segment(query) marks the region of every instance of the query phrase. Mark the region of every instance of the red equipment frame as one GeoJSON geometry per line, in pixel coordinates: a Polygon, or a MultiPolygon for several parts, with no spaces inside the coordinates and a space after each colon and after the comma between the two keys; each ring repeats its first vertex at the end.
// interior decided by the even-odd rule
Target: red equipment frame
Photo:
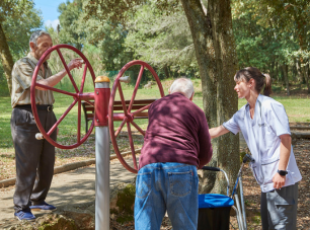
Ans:
{"type": "Polygon", "coordinates": [[[31,87],[31,104],[36,105],[35,95],[36,87],[38,87],[57,92],[73,97],[74,101],[65,112],[52,127],[46,132],[41,123],[38,114],[36,106],[32,106],[33,115],[37,124],[38,128],[46,140],[54,146],[63,149],[70,149],[78,147],[87,140],[93,129],[94,125],[99,126],[106,126],[108,121],[111,140],[116,154],[124,167],[131,172],[137,173],[138,169],[131,129],[132,124],[144,137],[145,133],[134,121],[134,119],[147,118],[147,115],[141,116],[141,112],[147,110],[155,99],[134,100],[136,96],[142,77],[145,68],[148,69],[153,76],[158,86],[160,92],[160,96],[163,97],[164,93],[161,83],[158,76],[152,67],[147,63],[138,60],[127,63],[120,71],[116,78],[110,96],[109,94],[109,90],[96,89],[96,93],[83,93],[83,92],[87,70],[89,70],[94,82],[95,80],[95,74],[88,60],[80,51],[73,47],[68,45],[56,45],[45,52],[40,59],[34,71],[31,87]],[[53,51],[56,50],[64,66],[76,92],[74,93],[69,92],[44,85],[37,82],[37,76],[44,59],[53,51]],[[62,145],[54,141],[50,136],[56,129],[60,123],[70,111],[77,102],[78,104],[78,120],[77,143],[70,145],[62,145]],[[78,54],[83,60],[85,64],[80,90],[78,89],[60,50],[63,48],[70,49],[78,54]],[[121,86],[121,81],[120,79],[129,68],[136,65],[141,66],[132,96],[130,101],[125,101],[125,100],[121,86]],[[134,168],[128,165],[122,156],[119,150],[116,139],[118,135],[121,131],[126,122],[127,126],[128,134],[134,164],[134,168]],[[88,131],[82,139],[81,136],[81,101],[83,100],[91,105],[95,105],[95,115],[88,131]],[[113,113],[114,108],[121,106],[124,112],[122,113],[113,113]],[[121,124],[115,132],[114,128],[114,121],[122,121],[121,124]],[[121,101],[115,101],[115,95],[117,90],[119,90],[121,101]],[[109,96],[109,107],[107,107],[107,103],[102,104],[103,101],[102,96],[105,102],[109,96]],[[145,104],[142,106],[137,106],[136,103],[145,104]],[[108,114],[108,117],[104,117],[104,114],[108,114]],[[95,99],[95,103],[90,101],[95,99]],[[133,109],[138,109],[132,113],[133,109]]]}

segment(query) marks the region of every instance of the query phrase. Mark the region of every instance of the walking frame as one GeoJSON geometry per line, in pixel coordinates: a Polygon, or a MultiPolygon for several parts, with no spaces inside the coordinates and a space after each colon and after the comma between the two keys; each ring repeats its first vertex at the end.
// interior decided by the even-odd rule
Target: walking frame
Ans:
{"type": "Polygon", "coordinates": [[[229,195],[230,191],[230,185],[228,177],[225,171],[219,168],[215,167],[204,166],[202,169],[205,170],[217,172],[219,171],[223,173],[226,179],[227,183],[227,195],[219,194],[200,194],[198,198],[199,200],[199,209],[198,230],[202,230],[206,229],[211,230],[224,230],[229,229],[230,221],[230,211],[232,207],[235,211],[239,229],[242,230],[247,230],[246,213],[243,191],[242,180],[242,171],[245,163],[250,162],[254,162],[254,159],[250,155],[246,154],[243,159],[241,166],[237,175],[237,178],[231,195],[229,195]],[[239,184],[239,186],[241,205],[238,194],[236,192],[239,184]]]}

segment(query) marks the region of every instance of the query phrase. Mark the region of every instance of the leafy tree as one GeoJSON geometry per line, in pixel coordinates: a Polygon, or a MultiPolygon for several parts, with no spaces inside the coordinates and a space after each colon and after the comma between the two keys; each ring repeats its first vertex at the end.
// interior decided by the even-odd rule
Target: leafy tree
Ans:
{"type": "MultiPolygon", "coordinates": [[[[237,62],[235,50],[235,45],[232,27],[232,20],[230,4],[230,0],[210,0],[206,3],[199,0],[181,0],[182,12],[185,13],[192,37],[195,54],[202,82],[203,100],[204,111],[211,127],[219,126],[224,121],[230,118],[237,109],[238,101],[233,89],[234,85],[233,77],[237,69],[237,62]]],[[[109,0],[99,1],[85,0],[86,19],[94,16],[101,19],[107,19],[122,22],[126,20],[126,16],[134,14],[137,10],[139,5],[148,5],[148,2],[142,0],[128,1],[109,0]]],[[[214,152],[214,156],[211,165],[216,165],[225,169],[229,174],[233,182],[239,167],[239,142],[238,137],[229,134],[212,141],[214,152]]],[[[158,9],[162,10],[163,14],[170,14],[178,9],[178,1],[172,1],[160,0],[155,2],[158,9]]],[[[215,186],[210,182],[205,190],[209,191],[215,186]]]]}
{"type": "Polygon", "coordinates": [[[197,62],[195,58],[194,48],[192,38],[186,17],[180,5],[177,10],[167,15],[162,13],[160,10],[154,7],[155,3],[150,3],[147,5],[140,6],[133,17],[128,19],[126,26],[128,30],[128,34],[126,38],[126,46],[133,51],[137,59],[143,60],[160,69],[164,69],[166,75],[170,76],[166,69],[169,68],[184,73],[187,75],[199,75],[197,62]]]}
{"type": "Polygon", "coordinates": [[[77,22],[82,12],[83,1],[81,0],[74,0],[72,3],[68,1],[59,5],[58,10],[60,14],[59,19],[61,28],[59,34],[60,40],[64,43],[69,44],[75,47],[81,51],[83,46],[85,42],[86,35],[84,31],[78,30],[79,24],[75,22],[77,22]]]}
{"type": "Polygon", "coordinates": [[[3,29],[4,29],[9,47],[14,61],[26,55],[29,51],[29,39],[32,33],[33,29],[42,27],[42,19],[40,15],[40,11],[32,8],[24,11],[17,20],[13,18],[8,18],[3,24],[3,29]]]}
{"type": "MultiPolygon", "coordinates": [[[[267,59],[261,61],[266,61],[266,67],[270,63],[269,69],[272,73],[272,75],[276,75],[280,72],[287,71],[286,65],[290,65],[291,69],[295,69],[294,65],[297,64],[299,74],[302,79],[309,80],[306,76],[306,67],[309,61],[307,53],[309,52],[310,45],[309,40],[309,25],[308,23],[310,14],[309,5],[310,1],[306,0],[290,0],[285,2],[280,0],[271,1],[263,0],[256,1],[252,0],[234,0],[233,3],[235,28],[236,39],[241,38],[243,43],[247,40],[255,39],[256,45],[251,47],[251,41],[246,44],[248,49],[255,46],[263,49],[257,49],[252,54],[252,58],[258,59],[262,52],[267,59]],[[259,42],[256,36],[261,37],[259,42]],[[277,66],[277,71],[273,70],[277,66]],[[248,22],[248,26],[244,25],[248,22]],[[250,37],[249,30],[252,35],[250,37]]],[[[285,77],[288,73],[283,74],[283,79],[289,80],[285,77]]],[[[237,52],[243,54],[249,54],[246,52],[237,52]]],[[[308,83],[308,89],[310,93],[309,83],[308,83]]]]}
{"type": "Polygon", "coordinates": [[[67,43],[72,45],[79,49],[84,51],[84,46],[90,47],[93,46],[97,47],[100,51],[100,61],[103,65],[102,68],[108,71],[118,70],[122,67],[123,63],[130,60],[131,53],[125,51],[124,43],[127,32],[122,24],[104,19],[99,21],[96,17],[90,17],[87,21],[83,20],[86,15],[83,9],[83,3],[86,0],[75,0],[71,2],[64,3],[59,6],[59,12],[62,14],[59,16],[60,22],[60,26],[59,39],[61,43],[67,43]]]}
{"type": "MultiPolygon", "coordinates": [[[[4,72],[7,82],[9,93],[11,93],[12,84],[11,75],[14,63],[13,59],[12,54],[17,58],[21,52],[22,54],[29,45],[24,43],[29,41],[29,37],[25,39],[29,33],[31,26],[37,27],[41,25],[41,22],[37,15],[38,13],[33,8],[33,0],[2,0],[0,3],[0,58],[4,72]]],[[[1,81],[1,75],[0,78],[1,81]]]]}

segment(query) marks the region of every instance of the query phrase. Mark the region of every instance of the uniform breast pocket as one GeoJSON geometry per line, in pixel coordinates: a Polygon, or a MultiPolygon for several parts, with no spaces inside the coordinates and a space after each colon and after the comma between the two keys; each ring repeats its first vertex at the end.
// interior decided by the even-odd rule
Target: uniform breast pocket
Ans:
{"type": "Polygon", "coordinates": [[[265,150],[272,148],[275,143],[275,138],[277,138],[277,137],[273,130],[270,126],[265,123],[261,124],[260,124],[259,128],[261,129],[261,138],[263,139],[262,142],[264,146],[265,150]]]}

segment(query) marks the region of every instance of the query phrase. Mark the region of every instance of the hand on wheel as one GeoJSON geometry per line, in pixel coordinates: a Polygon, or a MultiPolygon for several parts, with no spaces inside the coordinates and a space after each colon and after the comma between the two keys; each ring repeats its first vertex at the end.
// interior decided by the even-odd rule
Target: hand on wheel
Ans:
{"type": "Polygon", "coordinates": [[[80,58],[76,58],[72,60],[71,60],[69,64],[68,63],[68,67],[70,71],[75,68],[79,69],[80,68],[82,67],[82,64],[84,64],[83,60],[80,58]]]}

